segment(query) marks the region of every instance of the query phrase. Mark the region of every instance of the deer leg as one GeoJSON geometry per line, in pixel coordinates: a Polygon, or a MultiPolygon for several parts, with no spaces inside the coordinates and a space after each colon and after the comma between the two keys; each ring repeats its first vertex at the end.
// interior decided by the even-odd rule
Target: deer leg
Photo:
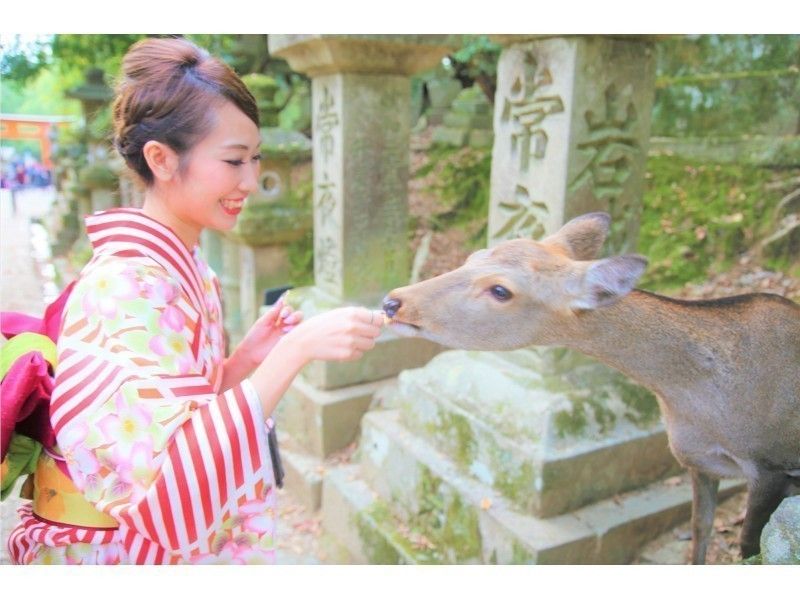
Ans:
{"type": "Polygon", "coordinates": [[[769,472],[761,470],[755,478],[748,481],[748,491],[747,506],[740,539],[742,557],[747,558],[760,553],[760,540],[761,532],[771,516],[782,500],[788,483],[787,477],[784,473],[769,472]]]}
{"type": "Polygon", "coordinates": [[[692,564],[704,564],[709,541],[711,535],[719,485],[719,479],[713,478],[695,469],[691,469],[693,494],[692,511],[692,564]]]}

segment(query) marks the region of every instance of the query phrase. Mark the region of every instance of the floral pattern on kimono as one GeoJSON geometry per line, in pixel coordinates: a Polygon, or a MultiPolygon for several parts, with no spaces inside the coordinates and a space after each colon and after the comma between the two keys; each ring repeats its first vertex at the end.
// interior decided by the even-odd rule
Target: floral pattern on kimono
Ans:
{"type": "Polygon", "coordinates": [[[60,449],[74,484],[95,507],[118,522],[117,530],[79,529],[38,518],[29,507],[21,507],[22,522],[8,540],[13,558],[19,563],[269,563],[274,561],[275,500],[264,416],[257,394],[248,379],[222,393],[221,388],[224,349],[219,284],[197,250],[191,254],[171,230],[131,208],[101,212],[86,219],[94,254],[68,300],[58,344],[59,357],[51,406],[51,418],[60,449]]]}

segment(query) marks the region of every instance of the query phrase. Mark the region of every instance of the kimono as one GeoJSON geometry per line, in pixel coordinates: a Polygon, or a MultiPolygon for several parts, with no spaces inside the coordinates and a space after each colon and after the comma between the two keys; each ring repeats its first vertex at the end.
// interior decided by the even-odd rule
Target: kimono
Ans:
{"type": "Polygon", "coordinates": [[[7,540],[12,561],[23,564],[50,563],[89,564],[274,563],[275,496],[265,417],[258,395],[248,379],[221,393],[224,346],[219,283],[195,248],[191,253],[172,230],[134,209],[117,209],[90,215],[85,221],[94,252],[67,301],[57,345],[58,359],[49,413],[58,448],[39,459],[33,503],[19,508],[21,522],[7,540]],[[70,475],[57,475],[59,467],[70,475]]]}

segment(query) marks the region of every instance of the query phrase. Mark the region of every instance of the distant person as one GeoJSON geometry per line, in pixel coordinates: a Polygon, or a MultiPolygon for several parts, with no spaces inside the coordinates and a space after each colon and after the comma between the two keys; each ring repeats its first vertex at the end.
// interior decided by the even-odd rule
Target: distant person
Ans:
{"type": "Polygon", "coordinates": [[[95,256],[82,272],[64,307],[49,417],[58,443],[40,459],[35,478],[38,501],[20,508],[21,522],[7,540],[14,563],[56,563],[80,564],[267,563],[274,562],[276,513],[274,478],[265,423],[298,372],[312,360],[352,360],[373,348],[382,326],[382,314],[358,307],[334,309],[306,320],[281,301],[254,324],[239,346],[225,359],[219,282],[200,255],[198,243],[202,229],[231,231],[248,195],[257,189],[261,139],[256,101],[231,68],[184,39],[146,39],[132,46],[125,57],[113,110],[116,149],[146,186],[143,209],[117,209],[95,214],[85,220],[95,256]]]}

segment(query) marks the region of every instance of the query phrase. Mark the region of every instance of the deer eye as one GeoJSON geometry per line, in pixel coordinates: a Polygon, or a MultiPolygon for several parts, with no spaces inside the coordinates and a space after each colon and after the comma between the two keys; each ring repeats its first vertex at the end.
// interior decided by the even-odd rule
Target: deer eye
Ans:
{"type": "Polygon", "coordinates": [[[514,295],[508,289],[500,285],[494,285],[489,289],[492,296],[496,299],[501,302],[505,302],[509,300],[514,295]]]}

